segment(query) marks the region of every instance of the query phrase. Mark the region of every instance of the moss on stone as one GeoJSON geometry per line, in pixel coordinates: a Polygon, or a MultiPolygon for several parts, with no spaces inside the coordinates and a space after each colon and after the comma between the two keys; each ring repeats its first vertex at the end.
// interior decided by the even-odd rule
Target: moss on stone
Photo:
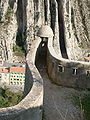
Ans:
{"type": "Polygon", "coordinates": [[[17,45],[14,45],[13,47],[13,51],[16,56],[23,56],[21,57],[25,56],[25,53],[23,49],[21,49],[23,48],[17,45]]]}

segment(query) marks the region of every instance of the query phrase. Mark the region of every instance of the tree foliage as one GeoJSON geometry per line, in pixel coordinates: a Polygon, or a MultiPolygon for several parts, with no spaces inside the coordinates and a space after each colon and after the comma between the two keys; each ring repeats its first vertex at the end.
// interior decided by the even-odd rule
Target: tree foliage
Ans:
{"type": "Polygon", "coordinates": [[[2,107],[0,108],[13,106],[19,103],[22,99],[22,93],[18,92],[20,93],[15,93],[9,90],[11,89],[4,87],[5,88],[0,88],[0,107],[2,107]]]}

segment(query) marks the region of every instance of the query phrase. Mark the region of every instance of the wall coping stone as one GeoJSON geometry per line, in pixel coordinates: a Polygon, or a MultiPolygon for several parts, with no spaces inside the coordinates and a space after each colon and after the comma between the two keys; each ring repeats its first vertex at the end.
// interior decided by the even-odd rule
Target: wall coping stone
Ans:
{"type": "Polygon", "coordinates": [[[67,66],[67,64],[71,67],[73,67],[77,65],[79,65],[79,66],[84,68],[89,67],[90,69],[90,62],[78,61],[66,59],[61,57],[57,55],[53,47],[53,40],[54,39],[50,38],[48,40],[48,49],[52,57],[56,58],[55,59],[60,61],[60,63],[61,61],[64,66],[66,64],[67,66]]]}

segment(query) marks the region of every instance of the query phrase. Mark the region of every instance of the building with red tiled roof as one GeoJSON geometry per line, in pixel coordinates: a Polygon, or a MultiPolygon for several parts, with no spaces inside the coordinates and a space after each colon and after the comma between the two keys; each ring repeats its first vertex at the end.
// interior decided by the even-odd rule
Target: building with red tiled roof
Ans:
{"type": "Polygon", "coordinates": [[[9,73],[9,68],[6,68],[0,67],[0,73],[9,73]]]}
{"type": "Polygon", "coordinates": [[[24,85],[25,79],[25,67],[11,67],[10,70],[10,84],[13,85],[24,85]]]}
{"type": "Polygon", "coordinates": [[[88,57],[83,58],[86,60],[84,61],[90,62],[90,56],[88,57]]]}
{"type": "Polygon", "coordinates": [[[9,84],[9,68],[6,68],[0,67],[0,82],[4,84],[9,84]]]}
{"type": "Polygon", "coordinates": [[[0,83],[3,83],[11,85],[24,85],[25,79],[25,67],[9,67],[11,68],[0,67],[0,83]]]}
{"type": "Polygon", "coordinates": [[[25,73],[25,67],[11,67],[10,70],[10,72],[14,72],[21,73],[25,73]]]}

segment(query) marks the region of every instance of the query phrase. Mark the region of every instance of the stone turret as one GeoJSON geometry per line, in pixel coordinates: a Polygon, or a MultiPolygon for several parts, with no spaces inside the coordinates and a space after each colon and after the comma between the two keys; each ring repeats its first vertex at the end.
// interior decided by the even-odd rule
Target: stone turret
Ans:
{"type": "Polygon", "coordinates": [[[46,25],[42,25],[38,32],[38,36],[42,38],[49,38],[54,36],[53,32],[50,26],[46,25]]]}

